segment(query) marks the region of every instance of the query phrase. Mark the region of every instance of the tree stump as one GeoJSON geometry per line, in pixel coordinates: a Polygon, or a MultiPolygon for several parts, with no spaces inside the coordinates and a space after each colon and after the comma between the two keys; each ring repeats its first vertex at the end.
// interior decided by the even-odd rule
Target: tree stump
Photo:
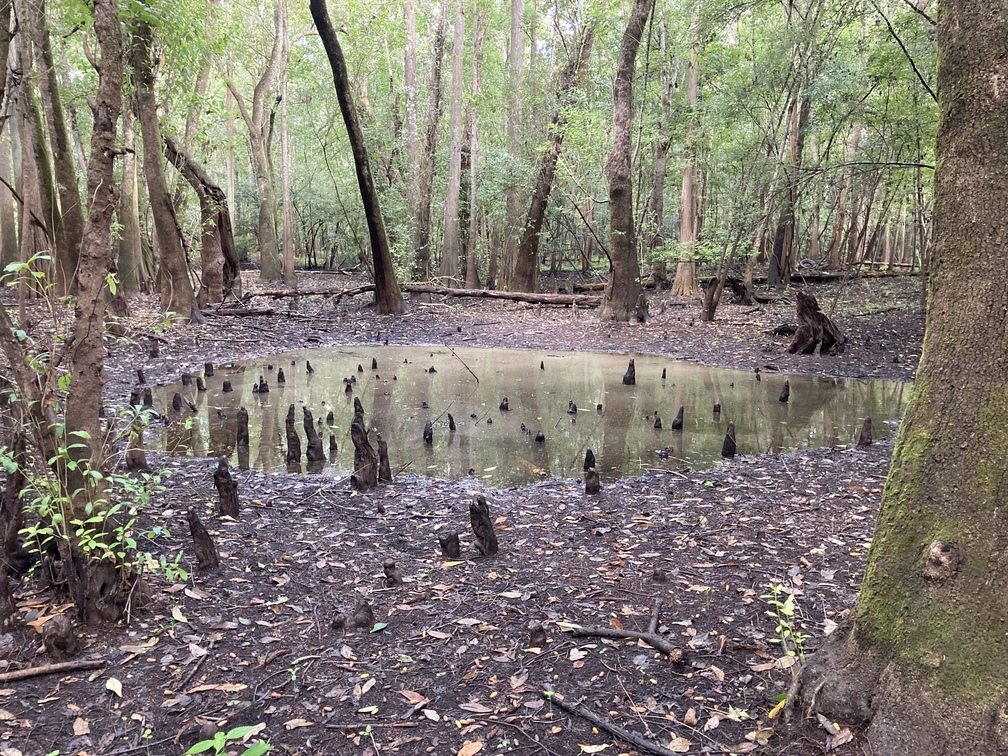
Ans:
{"type": "Polygon", "coordinates": [[[318,464],[325,464],[326,458],[323,449],[322,440],[315,427],[313,415],[307,407],[303,407],[303,424],[307,440],[306,458],[309,465],[318,464]]]}
{"type": "Polygon", "coordinates": [[[329,459],[334,460],[337,454],[338,449],[335,435],[331,434],[329,438],[329,459]]]}
{"type": "Polygon", "coordinates": [[[224,379],[222,385],[222,393],[229,393],[233,391],[232,385],[229,379],[224,379]]]}
{"type": "Polygon", "coordinates": [[[368,438],[368,432],[364,422],[364,412],[360,399],[355,397],[355,412],[351,427],[351,439],[354,446],[354,471],[351,477],[351,484],[357,491],[365,491],[373,489],[377,484],[377,455],[368,438]]]}
{"type": "Polygon", "coordinates": [[[584,475],[585,485],[585,491],[586,495],[596,495],[600,493],[600,477],[594,466],[585,471],[584,475]]]}
{"type": "Polygon", "coordinates": [[[386,587],[393,587],[403,584],[403,579],[400,572],[397,568],[395,562],[390,558],[386,558],[383,564],[383,572],[385,576],[384,582],[386,587]]]}
{"type": "Polygon", "coordinates": [[[181,372],[181,382],[183,386],[191,386],[193,381],[193,374],[187,371],[181,372]]]}
{"type": "Polygon", "coordinates": [[[426,445],[432,445],[433,441],[433,426],[431,420],[427,420],[423,432],[423,439],[426,445]]]}
{"type": "Polygon", "coordinates": [[[173,394],[171,405],[173,411],[177,413],[181,412],[182,408],[182,396],[177,392],[173,394]]]}
{"type": "Polygon", "coordinates": [[[149,387],[145,387],[143,393],[143,405],[142,405],[144,409],[153,409],[153,402],[152,389],[149,387]]]}
{"type": "Polygon", "coordinates": [[[662,421],[656,410],[654,417],[654,421],[653,426],[655,430],[661,430],[663,426],[662,425],[662,421]]]}
{"type": "Polygon", "coordinates": [[[199,518],[194,508],[190,506],[187,511],[187,518],[194,544],[194,549],[197,557],[198,569],[202,571],[216,569],[220,563],[218,551],[211,537],[199,518]]]}
{"type": "Polygon", "coordinates": [[[75,654],[78,648],[77,640],[71,619],[65,614],[59,614],[45,622],[43,629],[43,643],[46,651],[50,658],[57,660],[75,654]]]}
{"type": "Polygon", "coordinates": [[[214,374],[214,368],[213,363],[208,361],[209,362],[205,362],[204,369],[204,377],[212,377],[214,374]]]}
{"type": "Polygon", "coordinates": [[[490,513],[488,504],[484,496],[480,493],[470,504],[470,519],[475,538],[474,544],[477,550],[486,557],[498,553],[498,543],[490,513]]]}
{"type": "Polygon", "coordinates": [[[509,411],[509,401],[507,396],[503,397],[499,406],[499,411],[509,411]]]}
{"type": "Polygon", "coordinates": [[[279,384],[285,384],[285,376],[284,371],[282,367],[278,368],[276,382],[279,384]]]}
{"type": "Polygon", "coordinates": [[[372,358],[371,369],[373,370],[378,370],[377,361],[375,357],[372,358]]]}
{"type": "Polygon", "coordinates": [[[866,448],[872,445],[872,421],[870,417],[864,419],[863,425],[857,442],[857,448],[866,448]]]}
{"type": "Polygon", "coordinates": [[[586,471],[592,469],[596,467],[596,459],[592,449],[588,448],[586,451],[585,458],[583,466],[583,470],[586,471]]]}
{"type": "Polygon", "coordinates": [[[833,321],[822,312],[814,295],[797,292],[797,315],[799,323],[798,328],[788,348],[789,353],[812,354],[818,349],[820,354],[838,355],[844,352],[846,338],[833,321]]]}
{"type": "Polygon", "coordinates": [[[378,457],[379,463],[378,480],[381,482],[390,482],[393,480],[391,471],[387,443],[380,432],[377,435],[378,457]]]}
{"type": "Polygon", "coordinates": [[[326,425],[330,428],[334,427],[335,423],[334,413],[330,410],[327,415],[326,420],[326,425]]]}
{"type": "Polygon", "coordinates": [[[297,433],[295,415],[295,405],[291,403],[287,412],[285,422],[285,433],[287,446],[286,459],[287,465],[299,465],[301,461],[301,455],[302,453],[300,439],[297,433]]]}
{"type": "Polygon", "coordinates": [[[735,455],[736,451],[736,443],[734,422],[730,421],[728,424],[725,435],[721,452],[721,456],[728,459],[732,459],[735,455]]]}
{"type": "Polygon", "coordinates": [[[458,559],[461,553],[460,549],[459,534],[455,532],[438,535],[438,539],[442,555],[449,559],[458,559]]]}
{"type": "Polygon", "coordinates": [[[629,359],[629,365],[622,379],[623,385],[635,385],[635,368],[634,359],[629,359]]]}
{"type": "Polygon", "coordinates": [[[222,457],[219,461],[219,465],[213,476],[214,483],[219,495],[219,512],[221,516],[228,516],[234,519],[238,519],[239,513],[239,506],[237,489],[238,484],[231,475],[226,457],[222,457]]]}
{"type": "Polygon", "coordinates": [[[201,376],[196,376],[196,384],[198,392],[207,392],[207,387],[203,377],[201,376]]]}
{"type": "Polygon", "coordinates": [[[448,420],[449,424],[449,431],[456,431],[457,427],[454,418],[451,413],[447,413],[448,420]]]}
{"type": "Polygon", "coordinates": [[[245,407],[240,407],[237,414],[237,429],[236,444],[240,450],[243,446],[247,450],[249,446],[250,439],[248,425],[249,418],[248,413],[245,407]]]}
{"type": "Polygon", "coordinates": [[[269,389],[268,384],[262,374],[259,379],[258,388],[258,392],[261,394],[265,393],[269,393],[269,389]]]}
{"type": "Polygon", "coordinates": [[[790,394],[790,389],[789,380],[785,380],[784,386],[780,394],[779,399],[780,403],[788,403],[790,394]]]}

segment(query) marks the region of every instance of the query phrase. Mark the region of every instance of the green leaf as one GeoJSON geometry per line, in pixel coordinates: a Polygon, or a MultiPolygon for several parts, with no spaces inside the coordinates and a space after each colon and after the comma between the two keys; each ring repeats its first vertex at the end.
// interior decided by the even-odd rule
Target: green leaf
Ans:
{"type": "Polygon", "coordinates": [[[387,627],[388,623],[384,622],[377,622],[372,628],[370,632],[373,633],[381,631],[387,627]]]}
{"type": "Polygon", "coordinates": [[[259,725],[247,725],[245,726],[240,726],[233,728],[226,733],[225,738],[226,741],[234,740],[238,740],[242,739],[259,728],[259,725]]]}
{"type": "Polygon", "coordinates": [[[260,756],[273,749],[268,742],[258,742],[245,750],[242,756],[260,756]]]}
{"type": "Polygon", "coordinates": [[[190,755],[203,753],[215,748],[215,740],[204,740],[196,743],[185,752],[185,756],[190,756],[190,755]]]}

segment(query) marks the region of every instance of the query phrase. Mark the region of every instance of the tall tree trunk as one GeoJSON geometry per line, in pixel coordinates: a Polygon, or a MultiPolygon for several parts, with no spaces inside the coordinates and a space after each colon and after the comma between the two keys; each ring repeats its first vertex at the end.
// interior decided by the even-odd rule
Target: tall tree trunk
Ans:
{"type": "Polygon", "coordinates": [[[423,149],[414,177],[414,194],[416,198],[413,244],[416,256],[415,275],[419,280],[428,281],[431,275],[430,229],[431,225],[431,206],[433,190],[434,164],[437,146],[437,129],[442,109],[442,70],[447,29],[447,0],[441,3],[440,18],[436,29],[433,47],[425,128],[423,134],[423,149]]]}
{"type": "Polygon", "coordinates": [[[789,285],[796,260],[795,227],[796,218],[795,211],[798,203],[800,190],[799,177],[803,152],[804,137],[810,110],[810,100],[799,92],[792,101],[790,109],[791,135],[786,191],[784,195],[784,204],[779,218],[770,265],[768,280],[771,286],[789,285]]]}
{"type": "Polygon", "coordinates": [[[828,266],[832,269],[839,269],[842,263],[841,250],[853,182],[853,163],[860,140],[862,127],[861,122],[855,122],[852,127],[848,142],[846,154],[846,163],[834,211],[834,220],[831,237],[826,256],[828,266]]]}
{"type": "Polygon", "coordinates": [[[157,115],[152,55],[153,31],[145,21],[138,21],[131,32],[130,54],[138,115],[141,127],[143,147],[143,166],[161,263],[160,284],[160,303],[165,312],[174,312],[194,322],[202,322],[203,316],[198,308],[174,205],[168,190],[163,167],[161,130],[157,115]]]}
{"type": "Polygon", "coordinates": [[[350,81],[343,53],[328,15],[325,0],[310,0],[310,9],[333,71],[334,84],[353,154],[358,182],[369,231],[374,270],[376,312],[380,315],[399,314],[403,311],[403,301],[399,285],[394,275],[393,266],[378,195],[373,182],[363,134],[352,97],[350,81]]]}
{"type": "Polygon", "coordinates": [[[288,20],[288,13],[285,0],[281,0],[283,51],[281,62],[281,84],[280,88],[281,130],[282,216],[283,262],[284,280],[289,287],[296,284],[291,189],[291,160],[288,129],[288,105],[287,100],[290,51],[288,20]]]}
{"type": "MultiPolygon", "coordinates": [[[[509,99],[504,114],[505,129],[508,149],[513,165],[521,165],[522,153],[520,132],[523,67],[525,47],[524,32],[524,0],[511,0],[510,31],[507,58],[507,67],[509,79],[509,99]]],[[[511,281],[518,253],[518,243],[521,236],[521,197],[517,171],[512,171],[506,190],[506,218],[503,239],[503,249],[499,269],[503,271],[503,280],[498,281],[494,273],[490,274],[488,284],[492,287],[511,289],[511,281]]]]}
{"type": "Polygon", "coordinates": [[[868,726],[866,750],[876,754],[926,753],[930,756],[1003,753],[1008,654],[1003,652],[1008,614],[1008,527],[1003,510],[1008,494],[1008,447],[1004,442],[1004,365],[1008,357],[1004,313],[1008,311],[1008,286],[985,284],[1005,263],[1004,229],[1008,226],[1008,119],[1008,89],[998,85],[1008,59],[1008,18],[999,4],[944,0],[938,11],[938,129],[934,194],[934,232],[925,341],[911,399],[898,434],[851,632],[834,632],[828,646],[811,659],[803,678],[804,704],[810,702],[831,721],[868,726]]]}
{"type": "Polygon", "coordinates": [[[695,0],[689,31],[690,39],[690,55],[687,73],[686,92],[688,119],[686,142],[686,162],[682,175],[681,211],[679,259],[671,294],[678,296],[693,296],[699,289],[696,271],[696,245],[698,233],[696,177],[697,161],[697,112],[699,73],[699,19],[700,7],[699,0],[695,0]]]}
{"type": "Polygon", "coordinates": [[[139,213],[138,175],[135,148],[136,143],[135,120],[128,109],[123,115],[123,138],[124,152],[122,166],[122,182],[117,215],[120,228],[118,250],[118,268],[121,284],[126,291],[147,291],[150,284],[151,273],[145,266],[142,246],[139,213]]]}
{"type": "MultiPolygon", "coordinates": [[[[668,152],[671,142],[672,117],[671,112],[671,93],[676,84],[669,63],[666,45],[666,26],[662,23],[660,33],[660,43],[662,64],[660,74],[661,98],[660,104],[662,128],[659,136],[655,143],[651,195],[648,202],[645,224],[646,244],[649,249],[658,249],[664,242],[664,195],[668,161],[668,152]]],[[[582,244],[584,261],[590,260],[590,245],[582,244]]]]}
{"type": "Polygon", "coordinates": [[[27,24],[35,55],[35,63],[42,102],[49,134],[49,144],[53,159],[53,167],[60,212],[55,218],[54,228],[56,237],[55,258],[58,290],[63,294],[73,292],[84,220],[73,153],[67,130],[50,40],[44,0],[27,0],[19,19],[27,24]]]}
{"type": "MultiPolygon", "coordinates": [[[[21,152],[19,189],[22,197],[19,249],[20,262],[27,262],[34,256],[52,249],[55,242],[51,220],[58,211],[54,204],[55,200],[48,160],[39,121],[41,117],[34,95],[27,82],[23,78],[19,86],[17,116],[17,123],[21,152]]],[[[19,296],[23,297],[28,295],[26,279],[24,273],[21,278],[22,284],[19,288],[19,296]]]]}
{"type": "MultiPolygon", "coordinates": [[[[9,112],[10,117],[5,124],[0,124],[0,180],[0,221],[0,269],[18,259],[17,235],[16,231],[14,197],[7,185],[13,186],[12,151],[14,132],[17,127],[17,119],[9,112]]],[[[6,82],[6,74],[9,54],[10,30],[13,0],[0,0],[0,72],[4,72],[0,77],[0,106],[5,102],[6,82]]]]}
{"type": "Polygon", "coordinates": [[[461,250],[459,234],[459,215],[461,180],[461,159],[463,135],[462,112],[463,84],[464,26],[463,0],[453,0],[455,7],[453,35],[449,139],[449,168],[445,204],[443,244],[439,272],[443,285],[451,287],[457,285],[459,255],[461,250]]]}
{"type": "Polygon", "coordinates": [[[646,302],[639,282],[640,270],[637,254],[633,215],[631,149],[634,105],[632,87],[637,53],[646,22],[655,0],[634,0],[627,26],[622,38],[617,60],[614,87],[613,145],[606,164],[606,174],[609,186],[610,221],[609,276],[599,313],[601,319],[615,320],[644,319],[646,315],[646,302]]]}
{"type": "Polygon", "coordinates": [[[565,67],[559,75],[557,83],[557,104],[547,136],[547,145],[540,158],[539,168],[520,242],[511,286],[511,290],[534,292],[539,290],[539,239],[559,157],[566,123],[565,112],[571,103],[573,92],[583,84],[595,33],[594,26],[589,25],[582,28],[576,45],[565,67]]]}
{"type": "Polygon", "coordinates": [[[241,296],[241,283],[239,265],[234,243],[233,230],[225,193],[203,168],[170,137],[165,136],[164,141],[165,156],[179,171],[198,196],[201,212],[201,259],[202,279],[197,298],[200,307],[221,302],[229,295],[238,300],[241,296]]]}
{"type": "MultiPolygon", "coordinates": [[[[479,13],[479,0],[472,0],[472,29],[473,61],[471,75],[471,98],[467,106],[467,114],[469,138],[469,195],[468,199],[469,219],[465,254],[466,266],[465,287],[474,289],[479,287],[479,281],[477,265],[477,241],[480,237],[477,228],[477,150],[478,146],[477,129],[477,115],[475,104],[480,92],[482,60],[482,43],[485,15],[479,13]]],[[[485,221],[485,215],[481,212],[478,217],[485,221]]]]}
{"type": "Polygon", "coordinates": [[[248,109],[244,99],[231,81],[228,81],[228,88],[249,131],[249,143],[258,194],[258,243],[260,255],[260,276],[262,280],[278,280],[283,274],[279,252],[276,222],[276,199],[273,187],[269,155],[268,128],[269,109],[266,104],[266,97],[278,72],[282,47],[281,23],[281,0],[274,0],[274,38],[270,54],[263,71],[253,90],[252,109],[248,109]]]}

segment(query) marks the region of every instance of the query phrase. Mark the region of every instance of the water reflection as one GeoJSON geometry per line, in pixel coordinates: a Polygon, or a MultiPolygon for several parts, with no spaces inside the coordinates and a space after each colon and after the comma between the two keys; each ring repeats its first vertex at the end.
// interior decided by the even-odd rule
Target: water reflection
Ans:
{"type": "Polygon", "coordinates": [[[790,401],[778,401],[785,376],[765,370],[761,382],[751,372],[710,368],[660,357],[636,356],[636,386],[621,385],[629,356],[613,354],[411,347],[357,347],[294,352],[234,365],[218,366],[203,393],[180,383],[157,388],[154,405],[173,419],[158,442],[173,455],[228,456],[238,467],[275,471],[286,470],[285,416],[292,402],[302,449],[307,449],[301,407],[312,410],[330,469],[340,475],[352,469],[353,451],[349,436],[354,396],[363,401],[368,427],[381,431],[388,444],[393,472],[402,469],[456,479],[472,471],[492,485],[521,484],[543,476],[580,477],[585,449],[593,448],[602,478],[637,474],[649,468],[703,467],[719,461],[725,427],[734,421],[739,454],[853,443],[864,417],[872,417],[877,438],[890,434],[908,399],[909,383],[790,375],[790,401]],[[250,447],[236,446],[238,408],[244,405],[249,413],[250,447]],[[175,392],[196,403],[195,413],[184,404],[181,414],[169,409],[175,392]],[[421,435],[427,420],[433,421],[433,444],[425,445],[421,435]],[[670,429],[680,405],[684,407],[683,430],[670,429]],[[277,383],[278,368],[284,369],[286,383],[277,383]],[[229,380],[234,391],[223,393],[223,380],[229,380]],[[655,412],[662,418],[663,429],[655,429],[655,412]],[[331,410],[335,419],[331,427],[323,420],[331,410]],[[258,392],[261,376],[269,391],[258,392]],[[458,427],[449,431],[449,412],[458,427]],[[506,395],[510,410],[499,409],[506,395]],[[338,450],[331,457],[331,435],[338,450]],[[541,430],[546,443],[534,441],[541,430]]]}

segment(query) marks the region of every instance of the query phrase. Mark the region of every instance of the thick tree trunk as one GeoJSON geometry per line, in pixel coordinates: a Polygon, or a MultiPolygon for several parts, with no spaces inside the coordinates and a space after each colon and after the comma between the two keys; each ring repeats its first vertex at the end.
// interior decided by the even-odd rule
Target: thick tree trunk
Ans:
{"type": "Polygon", "coordinates": [[[615,320],[644,319],[646,315],[646,301],[639,283],[640,273],[633,218],[631,148],[634,104],[632,90],[636,57],[645,24],[654,4],[654,0],[635,0],[622,40],[617,60],[614,91],[613,147],[607,159],[606,172],[609,185],[610,217],[609,277],[599,314],[602,319],[615,320]]]}
{"type": "Polygon", "coordinates": [[[310,8],[333,71],[334,84],[352,149],[358,182],[368,226],[374,267],[375,297],[376,312],[380,315],[399,314],[404,310],[401,292],[393,271],[391,255],[378,196],[371,174],[364,137],[353,100],[348,72],[342,51],[328,15],[325,0],[311,0],[310,8]]]}
{"type": "Polygon", "coordinates": [[[53,159],[53,169],[60,211],[54,226],[56,241],[55,257],[58,291],[65,294],[73,291],[84,222],[73,152],[67,130],[50,40],[44,0],[32,0],[24,4],[20,20],[27,24],[34,51],[39,87],[49,135],[49,143],[53,159]]]}
{"type": "Polygon", "coordinates": [[[595,34],[594,26],[589,25],[582,28],[575,48],[557,80],[557,104],[547,136],[547,145],[540,158],[539,168],[517,254],[514,274],[510,289],[517,291],[535,292],[539,290],[539,240],[564,134],[566,109],[570,106],[573,92],[583,84],[595,34]]]}
{"type": "Polygon", "coordinates": [[[201,322],[203,318],[197,305],[177,218],[164,176],[162,152],[163,145],[155,98],[152,53],[153,31],[145,21],[137,21],[131,35],[130,56],[143,144],[143,166],[161,263],[160,282],[161,306],[166,311],[174,312],[194,322],[201,322]]]}
{"type": "Polygon", "coordinates": [[[224,192],[194,160],[170,137],[166,136],[164,140],[165,156],[180,172],[196,193],[199,200],[201,211],[201,258],[202,280],[198,298],[199,307],[220,303],[229,296],[240,299],[242,293],[239,265],[234,243],[233,230],[224,192]]]}
{"type": "Polygon", "coordinates": [[[431,276],[431,254],[430,243],[431,205],[433,190],[434,164],[437,148],[437,131],[442,109],[442,70],[447,28],[446,3],[442,3],[440,18],[436,29],[433,48],[426,118],[423,134],[422,152],[414,174],[414,188],[415,204],[414,209],[413,246],[416,258],[414,274],[417,279],[427,281],[431,276]]]}
{"type": "Polygon", "coordinates": [[[1008,59],[1008,18],[999,5],[948,0],[939,7],[938,93],[940,118],[935,173],[934,240],[925,341],[911,401],[901,425],[852,628],[811,659],[802,679],[806,695],[801,701],[846,724],[867,724],[868,751],[881,755],[916,753],[935,755],[1004,753],[1008,658],[1004,651],[1008,609],[1008,526],[1003,510],[1008,494],[1008,447],[1005,443],[1004,363],[1008,357],[1005,335],[1008,286],[983,284],[1005,261],[1004,229],[1008,223],[1008,120],[1008,89],[996,85],[1008,59]]]}
{"type": "Polygon", "coordinates": [[[288,128],[288,75],[290,60],[290,49],[287,12],[285,3],[281,3],[283,50],[281,61],[280,105],[281,111],[281,177],[282,195],[281,199],[282,257],[284,282],[288,285],[294,285],[296,280],[295,271],[295,251],[294,247],[291,186],[291,159],[288,128]]]}

